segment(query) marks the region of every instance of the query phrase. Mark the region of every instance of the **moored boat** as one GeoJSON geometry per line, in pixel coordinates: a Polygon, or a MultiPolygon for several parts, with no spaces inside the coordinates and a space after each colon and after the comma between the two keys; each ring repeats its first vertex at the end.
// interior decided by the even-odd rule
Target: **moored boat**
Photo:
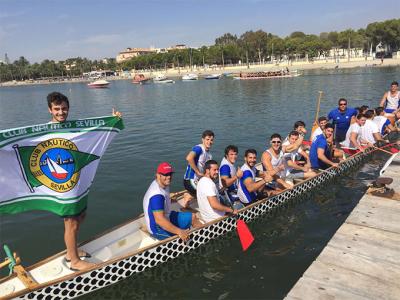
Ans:
{"type": "Polygon", "coordinates": [[[199,80],[198,79],[198,75],[196,74],[190,73],[192,74],[187,74],[182,76],[182,80],[185,81],[199,80]]]}
{"type": "Polygon", "coordinates": [[[107,88],[109,85],[111,83],[105,80],[97,80],[93,82],[87,84],[88,87],[93,88],[107,88]]]}
{"type": "Polygon", "coordinates": [[[220,79],[221,75],[222,74],[209,74],[211,75],[207,75],[204,77],[206,80],[219,79],[220,79]]]}
{"type": "MultiPolygon", "coordinates": [[[[232,216],[224,216],[191,231],[191,238],[187,244],[182,243],[180,239],[176,236],[160,241],[152,237],[145,228],[144,216],[139,217],[120,225],[80,245],[80,249],[90,253],[93,257],[84,259],[98,264],[90,269],[78,272],[71,272],[64,258],[65,250],[26,269],[27,274],[33,279],[34,284],[29,287],[25,285],[23,280],[15,273],[0,280],[0,297],[12,298],[19,297],[30,299],[40,299],[48,297],[63,299],[76,297],[112,284],[129,276],[167,261],[196,248],[208,241],[235,229],[236,217],[232,216]]],[[[247,222],[267,213],[272,209],[286,204],[292,199],[318,186],[351,168],[359,164],[377,149],[369,148],[340,163],[338,167],[328,169],[314,177],[297,184],[290,190],[286,190],[272,197],[263,199],[249,205],[239,211],[238,217],[247,222]]],[[[196,204],[190,208],[196,211],[196,204]]],[[[176,205],[175,210],[180,207],[176,205]]]]}
{"type": "Polygon", "coordinates": [[[156,75],[153,79],[153,82],[156,83],[175,83],[175,81],[167,78],[166,75],[162,74],[160,74],[156,75]]]}
{"type": "Polygon", "coordinates": [[[142,74],[135,74],[134,79],[133,77],[132,83],[139,84],[143,84],[149,81],[151,79],[146,77],[142,74]]]}

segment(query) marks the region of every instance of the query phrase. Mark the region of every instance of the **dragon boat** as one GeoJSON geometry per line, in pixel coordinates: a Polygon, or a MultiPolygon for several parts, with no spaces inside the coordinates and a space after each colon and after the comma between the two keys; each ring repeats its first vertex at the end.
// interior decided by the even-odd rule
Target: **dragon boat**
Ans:
{"type": "MultiPolygon", "coordinates": [[[[56,254],[27,268],[22,267],[19,257],[7,250],[8,259],[0,265],[4,266],[11,262],[14,267],[14,271],[11,275],[0,279],[0,299],[7,299],[15,298],[24,299],[71,299],[108,286],[134,274],[136,274],[182,255],[208,242],[236,229],[237,217],[246,223],[270,212],[274,209],[285,205],[294,199],[320,186],[330,180],[359,165],[375,151],[382,150],[386,146],[379,148],[371,147],[353,155],[341,162],[337,168],[330,168],[319,173],[314,177],[302,181],[294,185],[292,189],[283,191],[277,195],[260,200],[240,209],[237,216],[228,215],[214,220],[190,231],[190,240],[184,244],[177,235],[161,241],[151,236],[146,229],[145,222],[143,214],[96,236],[91,239],[80,244],[78,248],[91,254],[91,258],[84,259],[97,264],[92,268],[77,272],[71,271],[64,257],[65,251],[56,254]]],[[[185,190],[171,195],[177,200],[173,205],[172,210],[184,209],[179,203],[185,190]]],[[[194,202],[189,209],[196,212],[196,206],[194,202]]],[[[262,168],[259,163],[256,168],[262,168]]]]}

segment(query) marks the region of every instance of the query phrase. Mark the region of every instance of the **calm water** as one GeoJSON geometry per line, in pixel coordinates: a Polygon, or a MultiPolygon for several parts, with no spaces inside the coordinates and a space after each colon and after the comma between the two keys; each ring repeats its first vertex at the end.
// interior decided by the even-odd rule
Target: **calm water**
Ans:
{"type": "MultiPolygon", "coordinates": [[[[157,164],[164,160],[172,163],[177,170],[171,190],[181,190],[186,155],[192,146],[200,142],[201,131],[211,129],[217,134],[212,151],[214,158],[220,160],[226,145],[233,143],[239,147],[240,157],[247,148],[254,148],[261,153],[269,136],[275,132],[287,135],[295,120],[303,120],[310,126],[315,115],[316,99],[319,89],[325,92],[321,105],[321,114],[336,106],[339,97],[347,97],[351,106],[369,105],[376,106],[391,82],[399,78],[400,68],[358,68],[344,70],[308,71],[305,75],[296,78],[253,81],[239,81],[228,79],[213,81],[179,82],[172,85],[134,85],[127,81],[114,81],[109,89],[88,89],[85,84],[67,84],[32,86],[12,88],[0,88],[0,129],[4,129],[46,122],[50,119],[45,98],[49,92],[60,91],[68,96],[71,104],[70,119],[109,115],[114,106],[123,113],[126,129],[116,137],[101,161],[90,195],[88,214],[80,233],[80,240],[85,240],[142,212],[142,198],[153,177],[157,164]]],[[[256,239],[254,245],[245,253],[241,252],[238,239],[234,234],[210,243],[187,255],[86,297],[91,299],[170,298],[232,299],[251,298],[282,298],[316,257],[362,196],[369,181],[376,176],[377,169],[384,162],[381,155],[370,161],[361,168],[332,183],[322,191],[314,192],[290,207],[249,225],[256,239]]],[[[0,244],[7,244],[21,255],[24,265],[33,263],[63,249],[63,223],[61,218],[46,212],[35,212],[9,216],[0,216],[0,244]]]]}

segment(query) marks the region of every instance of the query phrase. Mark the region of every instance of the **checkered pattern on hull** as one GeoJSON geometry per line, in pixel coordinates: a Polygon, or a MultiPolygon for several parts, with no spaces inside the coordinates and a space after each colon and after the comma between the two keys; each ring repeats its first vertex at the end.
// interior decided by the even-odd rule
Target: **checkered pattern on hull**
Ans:
{"type": "MultiPolygon", "coordinates": [[[[208,241],[235,229],[236,219],[233,217],[229,217],[211,225],[205,228],[200,229],[192,233],[191,239],[187,244],[183,244],[178,238],[136,255],[111,264],[104,267],[79,276],[74,278],[24,295],[21,299],[70,299],[104,287],[117,282],[135,273],[138,273],[179,256],[208,242],[208,241]]],[[[292,190],[290,190],[268,199],[262,200],[256,205],[248,208],[239,214],[240,218],[247,222],[252,220],[271,211],[273,208],[281,206],[289,202],[289,200],[308,192],[314,188],[357,165],[373,150],[367,150],[362,154],[354,157],[341,163],[339,168],[322,173],[315,177],[298,185],[292,190]]]]}

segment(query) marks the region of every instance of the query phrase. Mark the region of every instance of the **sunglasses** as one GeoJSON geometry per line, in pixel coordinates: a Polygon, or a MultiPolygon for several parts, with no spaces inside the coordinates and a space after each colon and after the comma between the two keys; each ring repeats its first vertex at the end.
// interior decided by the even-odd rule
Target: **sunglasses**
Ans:
{"type": "Polygon", "coordinates": [[[172,171],[171,173],[165,173],[167,174],[160,173],[162,176],[167,177],[172,176],[173,175],[172,171]]]}
{"type": "Polygon", "coordinates": [[[339,103],[339,106],[346,106],[348,104],[346,103],[339,103]]]}
{"type": "Polygon", "coordinates": [[[271,141],[271,143],[276,144],[280,144],[282,142],[280,141],[271,141]]]}

